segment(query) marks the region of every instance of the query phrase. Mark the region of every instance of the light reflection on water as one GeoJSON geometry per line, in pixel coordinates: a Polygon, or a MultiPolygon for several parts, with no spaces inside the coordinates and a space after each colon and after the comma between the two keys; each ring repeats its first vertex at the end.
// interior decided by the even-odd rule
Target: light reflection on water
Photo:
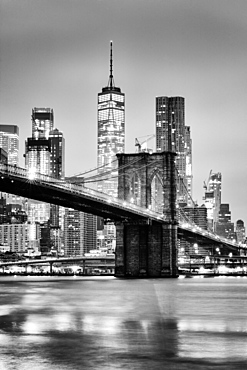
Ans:
{"type": "Polygon", "coordinates": [[[246,301],[247,283],[245,279],[228,278],[186,279],[171,279],[129,280],[110,278],[74,278],[34,277],[30,278],[20,277],[0,277],[0,369],[41,370],[50,368],[55,370],[98,369],[213,369],[247,369],[247,305],[246,301]]]}

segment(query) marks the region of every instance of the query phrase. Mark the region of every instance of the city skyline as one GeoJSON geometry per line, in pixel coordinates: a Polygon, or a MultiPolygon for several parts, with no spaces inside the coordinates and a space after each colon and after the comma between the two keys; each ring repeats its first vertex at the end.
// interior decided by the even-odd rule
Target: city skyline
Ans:
{"type": "Polygon", "coordinates": [[[97,93],[102,86],[106,86],[109,74],[109,42],[113,39],[114,75],[115,84],[124,90],[126,98],[126,153],[136,152],[135,139],[155,133],[155,96],[181,96],[185,98],[185,124],[191,128],[193,164],[193,198],[199,205],[203,203],[203,181],[207,180],[210,170],[222,173],[222,203],[229,203],[234,224],[239,219],[247,220],[245,185],[247,181],[247,167],[244,162],[245,156],[246,130],[244,124],[244,108],[246,93],[247,26],[245,19],[247,2],[238,0],[234,2],[225,0],[211,1],[130,1],[120,2],[112,0],[98,1],[61,1],[53,0],[33,1],[27,0],[7,2],[0,0],[1,11],[0,40],[1,61],[0,66],[0,123],[17,125],[20,130],[20,166],[24,166],[25,138],[30,137],[31,107],[48,107],[54,110],[54,126],[63,132],[65,140],[65,176],[71,176],[97,166],[97,93]]]}

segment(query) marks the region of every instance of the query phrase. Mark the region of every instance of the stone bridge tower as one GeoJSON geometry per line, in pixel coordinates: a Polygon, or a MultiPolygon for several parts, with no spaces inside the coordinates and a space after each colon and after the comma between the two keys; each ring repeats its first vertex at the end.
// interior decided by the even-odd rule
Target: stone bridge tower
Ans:
{"type": "Polygon", "coordinates": [[[117,154],[119,171],[118,174],[118,196],[119,198],[165,215],[165,222],[161,223],[156,222],[131,221],[127,221],[123,223],[116,223],[116,260],[115,275],[125,277],[177,277],[177,229],[176,206],[176,189],[175,158],[176,154],[172,152],[151,153],[142,152],[131,154],[117,154]]]}

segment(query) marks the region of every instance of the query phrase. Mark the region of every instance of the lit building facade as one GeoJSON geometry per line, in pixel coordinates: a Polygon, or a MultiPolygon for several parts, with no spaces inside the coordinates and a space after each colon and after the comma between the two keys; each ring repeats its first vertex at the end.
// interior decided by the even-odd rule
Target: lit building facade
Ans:
{"type": "MultiPolygon", "coordinates": [[[[125,94],[121,92],[120,88],[115,86],[113,75],[112,42],[110,43],[110,72],[108,84],[98,95],[98,111],[97,119],[98,123],[97,146],[97,160],[98,174],[100,177],[100,181],[98,181],[97,187],[99,191],[106,193],[110,196],[116,197],[118,192],[118,163],[116,155],[118,153],[123,153],[125,149],[125,94]]],[[[103,231],[104,237],[108,240],[110,244],[115,237],[115,226],[107,224],[103,231]]]]}
{"type": "Polygon", "coordinates": [[[0,245],[4,245],[9,246],[9,250],[13,252],[24,253],[27,248],[28,248],[29,242],[29,226],[27,223],[23,224],[16,224],[12,223],[14,224],[1,224],[0,227],[0,245]]]}
{"type": "Polygon", "coordinates": [[[47,108],[33,108],[32,111],[32,137],[27,139],[26,144],[26,151],[25,155],[26,163],[26,167],[29,171],[32,176],[36,173],[41,173],[46,175],[50,175],[50,162],[51,144],[49,138],[49,134],[54,128],[54,116],[53,109],[47,108]]]}
{"type": "Polygon", "coordinates": [[[84,213],[69,208],[65,208],[64,229],[64,256],[79,256],[83,255],[84,250],[83,249],[83,245],[84,223],[84,213]]]}
{"type": "MultiPolygon", "coordinates": [[[[50,176],[54,177],[57,179],[63,179],[65,176],[65,140],[62,133],[57,128],[49,132],[50,148],[50,176]]],[[[57,205],[51,204],[50,207],[50,231],[51,243],[52,247],[54,247],[56,251],[60,252],[61,248],[61,241],[63,233],[64,219],[64,208],[57,205]]]]}
{"type": "MultiPolygon", "coordinates": [[[[15,125],[6,125],[0,124],[0,162],[5,163],[10,165],[19,166],[19,127],[15,125]]],[[[24,209],[26,203],[24,198],[17,195],[5,193],[0,193],[6,200],[6,204],[22,204],[24,209]]]]}
{"type": "Polygon", "coordinates": [[[4,149],[7,153],[8,157],[8,164],[13,165],[17,165],[18,167],[19,159],[19,127],[15,125],[8,125],[0,124],[0,148],[4,149]]]}
{"type": "Polygon", "coordinates": [[[183,97],[173,97],[161,96],[156,98],[156,152],[169,151],[177,152],[176,165],[178,174],[177,187],[177,199],[178,203],[191,205],[192,193],[192,142],[190,134],[190,128],[185,125],[185,101],[183,97]]]}
{"type": "Polygon", "coordinates": [[[50,143],[50,176],[60,179],[64,178],[65,174],[65,140],[63,136],[63,133],[57,129],[53,129],[55,130],[50,131],[49,135],[50,143]]]}
{"type": "Polygon", "coordinates": [[[246,232],[244,222],[241,220],[237,220],[236,224],[236,228],[235,230],[237,238],[237,242],[243,244],[245,243],[246,237],[246,232]]]}
{"type": "Polygon", "coordinates": [[[238,239],[234,230],[234,223],[231,222],[231,213],[230,209],[229,204],[221,204],[218,218],[218,222],[216,222],[215,229],[216,234],[217,234],[228,239],[235,241],[238,239]]]}
{"type": "MultiPolygon", "coordinates": [[[[34,108],[32,111],[32,137],[26,140],[25,159],[25,165],[31,177],[35,177],[35,173],[40,173],[46,175],[50,175],[51,141],[49,135],[54,129],[54,116],[53,109],[47,108],[34,108]]],[[[36,226],[38,224],[47,223],[50,218],[50,204],[32,200],[28,200],[28,220],[31,226],[30,227],[30,247],[36,248],[40,241],[40,233],[36,226]]]]}
{"type": "Polygon", "coordinates": [[[205,193],[203,198],[205,206],[207,209],[208,226],[211,230],[215,231],[215,226],[219,219],[219,216],[221,201],[222,176],[220,172],[216,173],[212,173],[212,171],[210,171],[209,177],[206,184],[206,182],[204,182],[204,187],[205,193]]]}

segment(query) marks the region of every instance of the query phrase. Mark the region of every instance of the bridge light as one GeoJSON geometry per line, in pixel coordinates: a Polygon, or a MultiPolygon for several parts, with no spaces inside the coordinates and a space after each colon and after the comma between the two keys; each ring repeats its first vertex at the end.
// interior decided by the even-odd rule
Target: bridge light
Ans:
{"type": "Polygon", "coordinates": [[[28,179],[30,180],[34,180],[36,175],[36,169],[33,167],[29,169],[28,174],[28,179]]]}

